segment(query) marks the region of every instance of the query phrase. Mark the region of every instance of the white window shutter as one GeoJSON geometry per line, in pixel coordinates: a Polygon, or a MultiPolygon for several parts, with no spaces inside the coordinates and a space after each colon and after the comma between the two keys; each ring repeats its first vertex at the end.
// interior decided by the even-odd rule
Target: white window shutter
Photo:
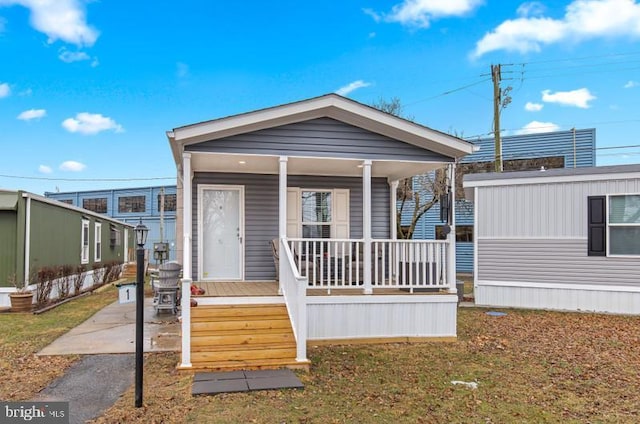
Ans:
{"type": "Polygon", "coordinates": [[[300,222],[301,208],[300,189],[295,187],[289,187],[287,190],[287,237],[292,238],[300,238],[300,222]]]}
{"type": "Polygon", "coordinates": [[[333,194],[333,218],[334,224],[332,227],[332,238],[342,239],[346,239],[350,238],[349,217],[350,213],[349,206],[350,205],[349,198],[349,189],[334,189],[333,194]]]}

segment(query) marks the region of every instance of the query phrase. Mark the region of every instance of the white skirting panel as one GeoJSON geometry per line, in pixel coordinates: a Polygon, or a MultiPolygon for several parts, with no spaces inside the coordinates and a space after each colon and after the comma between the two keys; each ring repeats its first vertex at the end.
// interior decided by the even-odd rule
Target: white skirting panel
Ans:
{"type": "Polygon", "coordinates": [[[524,283],[524,285],[510,285],[503,283],[497,285],[489,284],[484,286],[480,280],[474,290],[475,301],[476,305],[485,306],[523,308],[571,311],[580,311],[623,314],[640,314],[640,292],[637,287],[596,287],[583,285],[572,287],[565,285],[554,287],[552,285],[540,286],[524,283]]]}
{"type": "Polygon", "coordinates": [[[396,296],[378,296],[365,295],[361,296],[307,296],[308,308],[308,340],[354,339],[408,337],[456,337],[457,295],[442,295],[426,296],[418,295],[396,296]]]}

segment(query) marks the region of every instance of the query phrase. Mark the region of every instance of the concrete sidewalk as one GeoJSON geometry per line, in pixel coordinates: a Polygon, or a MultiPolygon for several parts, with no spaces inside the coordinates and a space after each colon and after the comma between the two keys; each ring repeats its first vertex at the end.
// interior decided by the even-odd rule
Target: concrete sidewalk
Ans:
{"type": "MultiPolygon", "coordinates": [[[[121,304],[117,301],[102,309],[86,321],[68,332],[40,351],[37,355],[97,354],[118,353],[135,353],[136,302],[121,304]]],[[[178,351],[180,347],[180,325],[176,316],[169,313],[156,314],[151,298],[145,298],[144,319],[144,352],[178,351]]]]}

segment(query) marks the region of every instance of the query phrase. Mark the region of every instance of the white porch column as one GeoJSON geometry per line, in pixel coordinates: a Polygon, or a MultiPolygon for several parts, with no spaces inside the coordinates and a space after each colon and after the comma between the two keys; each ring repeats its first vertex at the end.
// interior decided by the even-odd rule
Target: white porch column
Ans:
{"type": "Polygon", "coordinates": [[[390,182],[390,210],[391,218],[390,239],[395,240],[397,239],[397,192],[399,181],[395,179],[395,181],[390,182]]]}
{"type": "Polygon", "coordinates": [[[455,213],[455,207],[456,179],[455,181],[456,166],[455,162],[450,164],[448,170],[450,178],[449,180],[451,189],[450,196],[451,207],[450,208],[450,232],[448,235],[448,248],[447,279],[450,287],[449,292],[454,294],[457,293],[456,282],[456,236],[455,213]]]}
{"type": "MultiPolygon", "coordinates": [[[[287,237],[287,169],[288,157],[282,155],[279,159],[279,232],[278,243],[281,244],[283,238],[287,237]]],[[[285,262],[285,258],[283,254],[279,254],[279,269],[282,270],[284,266],[289,266],[285,262]]],[[[280,275],[277,275],[278,281],[278,294],[282,296],[282,284],[280,275]]],[[[280,247],[279,252],[285,253],[284,252],[281,245],[280,247]]]]}
{"type": "Polygon", "coordinates": [[[183,197],[183,271],[181,301],[181,315],[182,319],[181,326],[182,335],[181,356],[180,368],[192,368],[190,354],[191,343],[190,336],[190,319],[191,313],[190,298],[192,278],[192,256],[191,252],[192,248],[191,242],[192,238],[192,186],[191,163],[191,153],[184,152],[182,168],[183,172],[183,197]]]}
{"type": "Polygon", "coordinates": [[[372,160],[365,160],[363,163],[363,237],[364,241],[363,252],[363,260],[364,264],[363,269],[363,274],[364,286],[363,290],[364,294],[372,294],[371,269],[372,271],[371,252],[372,241],[371,224],[371,172],[372,160]]]}

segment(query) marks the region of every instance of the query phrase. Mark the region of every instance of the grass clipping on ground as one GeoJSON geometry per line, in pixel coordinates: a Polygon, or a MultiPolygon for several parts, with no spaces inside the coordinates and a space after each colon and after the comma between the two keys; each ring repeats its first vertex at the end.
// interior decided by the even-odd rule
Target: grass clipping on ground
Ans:
{"type": "Polygon", "coordinates": [[[145,356],[144,407],[134,408],[133,387],[96,423],[138,422],[142,423],[203,422],[228,423],[264,423],[423,422],[427,423],[456,422],[559,422],[636,422],[640,411],[640,318],[606,315],[508,310],[505,316],[489,316],[484,309],[459,309],[459,340],[453,343],[400,344],[365,346],[310,347],[309,351],[312,367],[309,373],[297,373],[305,385],[304,390],[270,391],[191,397],[191,374],[176,372],[175,366],[179,358],[175,353],[152,354],[145,356]],[[451,381],[477,382],[477,389],[451,381]]]}

